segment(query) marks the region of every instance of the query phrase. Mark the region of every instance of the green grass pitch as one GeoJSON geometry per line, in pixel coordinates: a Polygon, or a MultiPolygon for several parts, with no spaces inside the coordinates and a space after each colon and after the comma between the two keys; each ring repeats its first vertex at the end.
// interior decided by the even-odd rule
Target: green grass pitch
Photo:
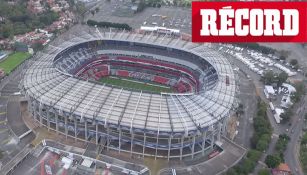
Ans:
{"type": "Polygon", "coordinates": [[[155,93],[159,93],[164,92],[169,93],[174,91],[169,87],[152,83],[151,82],[149,83],[142,82],[134,79],[117,77],[112,77],[108,76],[110,77],[105,77],[101,79],[100,80],[101,83],[103,83],[120,87],[138,90],[145,91],[149,91],[155,93]]]}
{"type": "Polygon", "coordinates": [[[16,52],[12,54],[11,54],[4,60],[0,62],[0,68],[3,69],[6,74],[8,74],[24,61],[28,58],[30,57],[30,55],[29,53],[21,52],[16,52]]]}

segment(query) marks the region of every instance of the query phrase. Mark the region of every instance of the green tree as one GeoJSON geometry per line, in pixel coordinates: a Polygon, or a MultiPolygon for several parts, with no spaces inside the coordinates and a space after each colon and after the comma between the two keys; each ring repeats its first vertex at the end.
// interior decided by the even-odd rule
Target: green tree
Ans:
{"type": "Polygon", "coordinates": [[[270,175],[271,174],[269,170],[267,169],[261,169],[258,173],[258,175],[270,175]]]}
{"type": "Polygon", "coordinates": [[[277,155],[267,155],[266,159],[265,160],[266,165],[270,168],[274,168],[278,166],[281,162],[281,160],[279,156],[277,155]]]}
{"type": "Polygon", "coordinates": [[[241,116],[244,112],[244,107],[242,103],[240,103],[237,108],[236,111],[237,116],[241,116]]]}
{"type": "Polygon", "coordinates": [[[43,49],[43,45],[40,43],[33,43],[35,44],[31,44],[33,45],[31,46],[35,52],[39,51],[43,49]]]}
{"type": "MultiPolygon", "coordinates": [[[[275,146],[275,150],[280,153],[284,152],[288,143],[288,142],[290,139],[288,135],[284,134],[281,135],[280,134],[277,142],[275,146]]],[[[282,157],[284,156],[279,156],[282,157]]]]}
{"type": "Polygon", "coordinates": [[[286,56],[284,55],[282,55],[278,58],[280,58],[280,60],[286,60],[286,56]]]}
{"type": "Polygon", "coordinates": [[[79,16],[81,17],[81,20],[82,22],[85,16],[86,11],[87,11],[84,3],[83,3],[79,1],[78,1],[75,6],[76,7],[76,11],[79,16]]]}
{"type": "Polygon", "coordinates": [[[256,162],[255,162],[250,159],[246,158],[242,163],[241,168],[241,170],[243,174],[247,174],[251,172],[252,172],[252,171],[254,168],[256,164],[256,162]]]}
{"type": "Polygon", "coordinates": [[[290,64],[294,66],[298,64],[298,61],[295,59],[291,59],[290,62],[290,64]]]}
{"type": "Polygon", "coordinates": [[[95,11],[93,10],[91,10],[92,17],[93,16],[95,15],[95,11]]]}
{"type": "Polygon", "coordinates": [[[290,107],[289,109],[288,109],[283,113],[279,116],[282,118],[282,123],[284,123],[288,122],[293,114],[292,110],[291,109],[290,107]]]}
{"type": "Polygon", "coordinates": [[[7,38],[8,38],[14,35],[14,32],[12,23],[8,22],[4,23],[6,24],[1,24],[0,26],[0,30],[2,37],[7,38]]]}
{"type": "Polygon", "coordinates": [[[302,138],[301,143],[302,145],[306,145],[307,143],[307,133],[305,133],[302,138]]]}
{"type": "Polygon", "coordinates": [[[262,153],[256,150],[252,149],[250,150],[249,150],[247,154],[247,158],[252,159],[250,160],[256,161],[260,158],[261,154],[262,153]]]}
{"type": "Polygon", "coordinates": [[[0,150],[0,161],[2,159],[4,155],[4,151],[2,150],[0,150]]]}
{"type": "Polygon", "coordinates": [[[284,83],[285,83],[288,78],[288,74],[284,72],[280,72],[282,73],[278,74],[277,79],[277,86],[279,87],[284,83]]]}
{"type": "Polygon", "coordinates": [[[304,83],[300,82],[301,83],[298,83],[294,85],[296,89],[296,92],[292,94],[292,97],[291,98],[295,103],[300,101],[301,98],[304,94],[305,96],[306,91],[304,83]]]}
{"type": "Polygon", "coordinates": [[[274,83],[275,79],[275,75],[273,71],[269,71],[267,72],[263,75],[263,76],[261,80],[265,83],[263,84],[270,84],[274,83]]]}
{"type": "Polygon", "coordinates": [[[99,7],[96,7],[95,10],[96,13],[98,13],[100,9],[99,7]]]}
{"type": "Polygon", "coordinates": [[[257,146],[256,144],[256,149],[259,151],[265,151],[267,148],[269,144],[270,140],[270,136],[266,134],[265,134],[263,135],[262,135],[258,141],[257,146]]]}

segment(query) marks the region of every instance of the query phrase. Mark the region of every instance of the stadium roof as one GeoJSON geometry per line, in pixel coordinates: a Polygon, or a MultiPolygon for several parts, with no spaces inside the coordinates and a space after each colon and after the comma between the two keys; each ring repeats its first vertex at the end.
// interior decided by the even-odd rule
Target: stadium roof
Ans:
{"type": "Polygon", "coordinates": [[[27,95],[36,99],[41,103],[53,107],[62,113],[68,115],[71,113],[82,118],[94,118],[104,125],[119,126],[132,130],[141,131],[146,130],[155,133],[186,133],[195,132],[200,129],[206,129],[228,115],[232,107],[235,96],[235,78],[229,62],[221,55],[204,45],[193,43],[170,37],[163,36],[145,35],[129,33],[123,32],[108,32],[102,33],[98,32],[90,34],[85,32],[68,40],[62,41],[58,46],[50,45],[45,52],[37,55],[37,59],[27,71],[23,81],[24,90],[27,95]],[[214,88],[199,94],[154,94],[142,92],[134,92],[126,90],[122,88],[117,88],[78,79],[66,73],[61,72],[54,67],[53,60],[56,54],[68,47],[83,42],[98,39],[124,40],[136,42],[142,42],[157,45],[161,45],[185,50],[191,52],[204,58],[217,70],[218,76],[218,82],[214,88]]]}

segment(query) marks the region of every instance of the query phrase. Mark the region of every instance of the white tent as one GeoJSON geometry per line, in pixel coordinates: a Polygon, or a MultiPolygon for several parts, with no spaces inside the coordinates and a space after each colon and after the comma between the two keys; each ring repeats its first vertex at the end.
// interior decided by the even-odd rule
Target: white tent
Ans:
{"type": "Polygon", "coordinates": [[[274,116],[276,123],[278,123],[279,124],[282,119],[281,119],[280,115],[285,112],[284,111],[284,110],[280,108],[275,108],[275,112],[276,112],[274,115],[274,116]]]}
{"type": "Polygon", "coordinates": [[[288,89],[289,93],[290,94],[294,92],[296,92],[296,88],[289,84],[285,83],[283,83],[282,86],[288,89]]]}
{"type": "Polygon", "coordinates": [[[270,95],[275,95],[275,92],[272,86],[268,85],[265,85],[264,92],[264,93],[267,99],[268,98],[269,98],[270,95]]]}

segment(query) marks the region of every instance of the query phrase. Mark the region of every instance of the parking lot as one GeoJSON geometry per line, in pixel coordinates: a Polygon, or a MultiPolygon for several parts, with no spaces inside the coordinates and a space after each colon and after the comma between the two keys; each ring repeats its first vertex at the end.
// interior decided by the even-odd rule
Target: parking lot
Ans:
{"type": "Polygon", "coordinates": [[[111,2],[101,1],[98,6],[100,10],[95,15],[89,14],[86,19],[92,19],[98,21],[105,21],[117,23],[125,23],[129,24],[132,28],[140,28],[140,26],[157,26],[170,28],[174,29],[178,29],[186,33],[191,33],[191,8],[171,7],[164,7],[158,8],[148,7],[144,10],[142,12],[131,15],[120,14],[122,10],[118,10],[119,6],[123,2],[112,0],[111,2]]]}
{"type": "Polygon", "coordinates": [[[217,47],[218,51],[223,52],[227,55],[232,57],[244,64],[252,71],[260,76],[264,76],[265,72],[272,71],[275,73],[285,72],[287,73],[289,77],[294,76],[295,76],[302,70],[296,70],[292,68],[294,67],[289,65],[291,64],[285,62],[274,55],[270,54],[267,55],[250,49],[241,48],[230,44],[219,44],[217,47]]]}

